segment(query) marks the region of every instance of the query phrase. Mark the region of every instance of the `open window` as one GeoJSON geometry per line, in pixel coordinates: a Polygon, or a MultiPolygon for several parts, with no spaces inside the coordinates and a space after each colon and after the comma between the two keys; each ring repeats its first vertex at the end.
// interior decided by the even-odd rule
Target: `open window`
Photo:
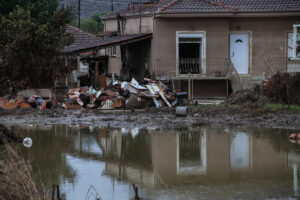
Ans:
{"type": "Polygon", "coordinates": [[[202,67],[203,69],[204,49],[204,34],[200,33],[180,33],[178,34],[177,35],[177,53],[178,65],[179,69],[178,70],[179,74],[189,74],[187,73],[195,74],[199,74],[203,72],[202,67]]]}
{"type": "Polygon", "coordinates": [[[293,58],[296,59],[300,59],[300,24],[296,25],[294,25],[293,36],[293,58]]]}

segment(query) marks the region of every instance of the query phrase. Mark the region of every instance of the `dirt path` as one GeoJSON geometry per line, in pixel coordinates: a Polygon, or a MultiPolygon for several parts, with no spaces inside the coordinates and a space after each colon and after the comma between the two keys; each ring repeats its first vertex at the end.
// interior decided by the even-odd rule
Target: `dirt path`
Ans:
{"type": "Polygon", "coordinates": [[[5,110],[0,110],[0,123],[5,125],[28,124],[36,124],[40,125],[45,124],[82,124],[98,126],[122,127],[131,128],[135,127],[168,128],[184,129],[189,126],[214,125],[222,125],[245,126],[262,127],[296,129],[300,130],[300,113],[295,113],[279,111],[275,112],[257,111],[250,110],[246,111],[239,109],[241,108],[230,109],[230,110],[213,106],[215,107],[203,108],[191,108],[187,117],[175,117],[175,108],[169,109],[158,110],[120,111],[81,110],[66,110],[60,109],[44,111],[32,110],[18,110],[18,109],[9,111],[5,110]]]}

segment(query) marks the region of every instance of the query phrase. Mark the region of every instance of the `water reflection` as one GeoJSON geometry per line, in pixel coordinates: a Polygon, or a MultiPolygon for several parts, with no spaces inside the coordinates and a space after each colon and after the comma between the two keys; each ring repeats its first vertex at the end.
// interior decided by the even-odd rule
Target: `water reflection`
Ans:
{"type": "Polygon", "coordinates": [[[32,161],[35,172],[40,172],[44,184],[48,187],[59,182],[68,199],[84,199],[90,186],[93,185],[103,199],[131,199],[135,195],[131,187],[131,183],[138,184],[140,195],[147,199],[250,199],[289,198],[298,196],[298,176],[300,157],[297,146],[289,143],[287,135],[290,131],[275,129],[223,128],[213,127],[191,128],[187,130],[177,131],[172,130],[122,129],[85,127],[59,126],[46,127],[14,127],[19,133],[32,138],[34,142],[32,148],[19,147],[21,155],[32,161]]]}

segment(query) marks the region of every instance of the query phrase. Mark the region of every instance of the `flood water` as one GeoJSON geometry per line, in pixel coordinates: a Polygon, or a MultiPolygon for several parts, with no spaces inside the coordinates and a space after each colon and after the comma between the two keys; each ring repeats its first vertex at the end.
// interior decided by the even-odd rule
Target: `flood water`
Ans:
{"type": "Polygon", "coordinates": [[[33,138],[33,146],[29,149],[20,144],[17,149],[25,159],[31,161],[35,175],[39,176],[44,185],[49,188],[54,184],[60,184],[61,192],[65,194],[68,200],[76,200],[93,199],[97,196],[104,200],[126,200],[133,199],[135,195],[131,184],[137,184],[139,196],[145,199],[159,199],[163,200],[188,199],[293,199],[299,195],[298,175],[300,171],[300,146],[288,142],[288,130],[226,127],[211,127],[191,128],[184,130],[119,129],[110,128],[80,127],[73,127],[66,125],[59,125],[55,126],[33,126],[11,127],[24,136],[33,138]]]}

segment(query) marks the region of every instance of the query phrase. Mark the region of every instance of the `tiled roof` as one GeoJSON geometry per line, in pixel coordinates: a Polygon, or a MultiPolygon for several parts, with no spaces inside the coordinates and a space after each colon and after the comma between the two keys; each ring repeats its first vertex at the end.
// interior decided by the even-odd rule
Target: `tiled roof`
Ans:
{"type": "Polygon", "coordinates": [[[100,41],[101,40],[94,35],[79,29],[76,27],[69,25],[67,25],[66,29],[66,33],[68,33],[72,35],[74,39],[74,42],[70,45],[63,48],[62,52],[63,52],[67,51],[65,50],[71,48],[75,48],[84,44],[88,44],[93,43],[100,41]]]}
{"type": "Polygon", "coordinates": [[[83,43],[79,45],[72,45],[65,48],[64,48],[63,52],[66,53],[78,52],[87,51],[97,48],[103,48],[108,47],[114,45],[120,45],[125,43],[129,43],[135,41],[146,39],[152,37],[152,34],[134,34],[132,35],[125,35],[113,36],[106,39],[87,43],[83,43]]]}
{"type": "Polygon", "coordinates": [[[99,33],[98,32],[97,37],[102,39],[108,37],[116,35],[118,32],[116,31],[104,31],[99,33]]]}
{"type": "Polygon", "coordinates": [[[289,11],[300,11],[300,0],[174,0],[170,5],[161,10],[161,13],[192,13],[199,12],[197,13],[206,12],[230,12],[234,11],[239,12],[266,12],[270,11],[271,12],[284,11],[288,12],[289,11]]]}
{"type": "Polygon", "coordinates": [[[75,39],[74,44],[80,43],[84,43],[92,41],[99,40],[96,36],[97,35],[94,35],[90,33],[89,33],[70,25],[67,25],[66,29],[66,33],[67,33],[71,34],[74,38],[75,39]]]}
{"type": "MultiPolygon", "coordinates": [[[[300,0],[159,0],[153,3],[147,4],[142,4],[142,14],[165,13],[185,13],[218,12],[230,12],[234,11],[239,12],[269,12],[287,11],[285,12],[294,11],[300,11],[300,0]]],[[[103,19],[110,18],[114,18],[118,15],[122,16],[133,15],[139,15],[139,5],[135,4],[133,7],[132,5],[125,9],[110,13],[104,16],[103,19]]]]}

